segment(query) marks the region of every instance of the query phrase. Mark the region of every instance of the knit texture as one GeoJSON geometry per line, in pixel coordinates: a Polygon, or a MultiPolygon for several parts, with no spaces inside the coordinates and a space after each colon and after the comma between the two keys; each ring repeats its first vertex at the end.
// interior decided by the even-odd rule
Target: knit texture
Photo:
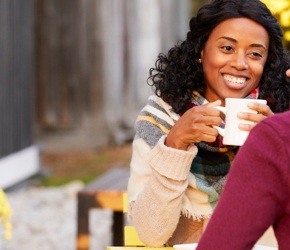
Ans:
{"type": "MultiPolygon", "coordinates": [[[[147,104],[141,111],[137,118],[135,126],[136,134],[133,143],[133,153],[131,163],[131,174],[128,186],[128,195],[130,206],[129,215],[141,239],[146,245],[155,246],[170,245],[180,243],[180,234],[185,234],[185,229],[180,226],[180,216],[185,217],[193,225],[198,222],[201,230],[197,230],[200,234],[195,236],[185,235],[186,242],[193,242],[197,241],[202,231],[204,221],[210,217],[218,200],[231,164],[237,149],[236,147],[227,147],[222,145],[220,136],[215,143],[208,144],[203,142],[191,145],[188,151],[179,150],[168,147],[164,144],[167,134],[181,116],[173,111],[172,107],[157,96],[150,96],[147,104]]],[[[193,99],[187,108],[208,103],[205,99],[197,93],[193,93],[193,99]]]]}

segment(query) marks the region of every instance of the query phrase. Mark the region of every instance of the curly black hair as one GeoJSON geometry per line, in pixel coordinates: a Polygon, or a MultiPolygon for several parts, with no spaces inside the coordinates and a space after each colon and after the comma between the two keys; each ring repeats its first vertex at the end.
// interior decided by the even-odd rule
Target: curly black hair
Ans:
{"type": "Polygon", "coordinates": [[[189,24],[190,30],[187,34],[186,40],[176,45],[169,50],[167,54],[159,54],[154,67],[149,70],[149,75],[147,83],[155,89],[155,94],[171,105],[176,113],[183,113],[187,103],[190,102],[194,90],[204,95],[206,86],[204,79],[204,73],[201,65],[198,60],[209,36],[212,30],[219,24],[227,19],[244,17],[252,20],[263,26],[267,31],[269,35],[270,41],[268,56],[259,85],[259,98],[266,99],[273,112],[281,112],[289,109],[290,91],[290,80],[286,77],[285,72],[290,66],[289,52],[283,47],[282,40],[283,35],[279,23],[266,6],[266,5],[258,0],[214,0],[210,3],[202,6],[195,17],[192,17],[189,24]]]}

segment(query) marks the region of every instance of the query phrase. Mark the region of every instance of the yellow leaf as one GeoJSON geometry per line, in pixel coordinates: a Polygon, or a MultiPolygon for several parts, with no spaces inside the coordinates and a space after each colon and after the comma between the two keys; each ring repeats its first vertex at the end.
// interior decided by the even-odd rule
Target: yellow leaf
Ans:
{"type": "Polygon", "coordinates": [[[284,39],[289,42],[290,42],[290,31],[286,31],[284,34],[284,39]]]}
{"type": "Polygon", "coordinates": [[[288,0],[274,0],[276,1],[270,0],[261,0],[262,2],[266,4],[269,9],[270,9],[273,14],[278,14],[284,10],[290,7],[290,1],[288,0]]]}
{"type": "Polygon", "coordinates": [[[11,209],[6,197],[5,193],[0,188],[0,224],[1,222],[3,226],[5,231],[4,232],[4,237],[7,239],[11,239],[11,237],[12,225],[10,221],[11,213],[11,209]]]}
{"type": "Polygon", "coordinates": [[[282,12],[280,16],[280,21],[281,25],[285,27],[289,27],[290,25],[290,8],[289,10],[282,12]]]}

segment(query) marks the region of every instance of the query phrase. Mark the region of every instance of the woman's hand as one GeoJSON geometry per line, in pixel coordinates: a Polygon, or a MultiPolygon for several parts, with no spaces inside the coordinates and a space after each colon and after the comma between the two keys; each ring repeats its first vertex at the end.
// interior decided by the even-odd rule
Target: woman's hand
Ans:
{"type": "MultiPolygon", "coordinates": [[[[248,106],[250,108],[257,111],[259,113],[257,114],[243,113],[239,113],[238,116],[241,119],[248,120],[254,122],[254,124],[240,124],[239,127],[242,130],[249,131],[258,123],[267,117],[271,116],[274,114],[268,105],[254,103],[254,99],[252,104],[251,102],[248,106]]],[[[290,70],[289,68],[286,72],[286,76],[289,77],[290,77],[290,70]]]]}
{"type": "Polygon", "coordinates": [[[267,104],[262,104],[258,103],[253,101],[254,102],[249,103],[248,106],[251,109],[257,111],[257,115],[256,113],[252,113],[242,112],[238,114],[238,118],[245,120],[251,121],[255,124],[242,124],[244,123],[239,124],[239,128],[242,130],[249,131],[258,123],[267,117],[269,117],[273,115],[274,114],[270,108],[267,104]]]}
{"type": "Polygon", "coordinates": [[[184,113],[172,128],[169,133],[165,141],[165,145],[170,147],[182,150],[187,150],[188,146],[195,142],[205,141],[206,142],[214,142],[218,134],[217,130],[212,127],[214,125],[218,126],[221,124],[222,120],[220,116],[220,111],[212,107],[221,105],[221,101],[219,100],[217,101],[200,106],[196,106],[190,109],[184,113]]]}

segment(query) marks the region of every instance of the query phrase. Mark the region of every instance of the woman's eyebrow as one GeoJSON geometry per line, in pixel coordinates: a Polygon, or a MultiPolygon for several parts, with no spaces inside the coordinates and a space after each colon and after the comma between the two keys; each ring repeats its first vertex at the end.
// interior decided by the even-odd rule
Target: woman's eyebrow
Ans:
{"type": "MultiPolygon", "coordinates": [[[[223,39],[236,43],[237,43],[239,42],[235,39],[231,37],[223,36],[221,38],[220,36],[217,40],[223,39]]],[[[268,49],[263,45],[258,43],[254,43],[249,46],[251,47],[257,47],[262,48],[266,50],[268,49]]]]}
{"type": "Polygon", "coordinates": [[[239,42],[235,39],[231,37],[223,36],[221,37],[220,37],[216,40],[224,39],[228,40],[235,43],[239,42]]]}
{"type": "Polygon", "coordinates": [[[268,50],[267,49],[264,45],[260,44],[253,43],[255,44],[251,44],[250,47],[254,47],[263,48],[264,50],[268,50]]]}

